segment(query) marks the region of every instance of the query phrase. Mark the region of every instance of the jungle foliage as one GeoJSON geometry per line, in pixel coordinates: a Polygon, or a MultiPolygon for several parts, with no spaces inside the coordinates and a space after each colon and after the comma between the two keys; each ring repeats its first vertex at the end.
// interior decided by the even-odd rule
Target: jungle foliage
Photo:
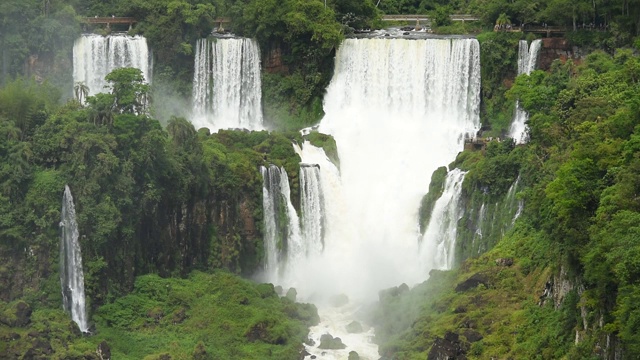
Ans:
{"type": "Polygon", "coordinates": [[[637,257],[640,246],[637,228],[640,208],[637,197],[639,160],[636,135],[640,126],[640,59],[629,49],[620,49],[613,55],[600,51],[593,52],[580,64],[556,61],[548,72],[540,71],[518,77],[506,94],[508,102],[517,99],[530,114],[529,124],[530,142],[524,146],[516,146],[510,141],[490,142],[483,151],[463,151],[453,165],[469,171],[463,185],[465,215],[458,225],[459,239],[464,239],[466,230],[479,228],[474,218],[490,217],[494,228],[509,206],[501,200],[519,177],[516,198],[526,205],[512,230],[489,241],[497,242],[495,248],[477,258],[477,245],[487,241],[484,228],[480,237],[469,234],[456,255],[473,256],[448,275],[458,284],[474,276],[482,276],[484,282],[471,290],[453,290],[453,286],[440,285],[439,275],[397,299],[381,298],[379,336],[382,341],[381,354],[400,359],[426,355],[437,338],[460,334],[460,344],[472,358],[504,357],[534,358],[543,350],[543,358],[566,358],[609,357],[616,352],[629,359],[639,357],[637,320],[640,276],[637,257]],[[570,286],[552,294],[544,290],[556,282],[570,286]],[[513,265],[504,265],[504,258],[513,259],[513,265]],[[485,214],[478,214],[480,204],[487,209],[485,214]],[[398,311],[404,320],[398,324],[398,311]],[[472,247],[473,252],[465,252],[465,247],[472,247]],[[440,290],[428,288],[442,286],[440,290]]]}
{"type": "Polygon", "coordinates": [[[124,359],[271,359],[296,359],[310,327],[319,321],[315,305],[299,304],[277,294],[272,284],[256,284],[225,272],[204,273],[194,272],[184,279],[176,278],[163,279],[156,275],[146,275],[137,278],[132,292],[97,310],[93,318],[92,336],[83,336],[68,316],[60,309],[35,309],[26,316],[15,309],[23,309],[19,302],[8,303],[0,302],[0,350],[8,358],[21,357],[59,359],[99,359],[95,349],[108,349],[111,358],[124,359]],[[47,339],[33,342],[32,337],[47,339]]]}

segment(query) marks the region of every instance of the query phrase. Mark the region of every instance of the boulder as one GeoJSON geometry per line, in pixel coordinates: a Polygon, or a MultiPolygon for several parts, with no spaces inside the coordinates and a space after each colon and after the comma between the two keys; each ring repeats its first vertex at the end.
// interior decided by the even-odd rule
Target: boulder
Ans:
{"type": "Polygon", "coordinates": [[[355,351],[350,351],[348,355],[348,360],[360,360],[359,354],[355,351]]]}
{"type": "Polygon", "coordinates": [[[514,262],[513,258],[499,258],[495,260],[495,262],[497,266],[508,267],[512,266],[514,262]]]}
{"type": "Polygon", "coordinates": [[[363,328],[361,324],[360,323],[356,321],[353,321],[347,325],[346,328],[347,332],[350,333],[359,333],[363,332],[363,328]]]}
{"type": "Polygon", "coordinates": [[[292,288],[289,289],[286,294],[286,298],[296,303],[297,293],[296,289],[292,287],[292,288]]]}
{"type": "Polygon", "coordinates": [[[332,335],[328,334],[323,334],[320,339],[320,344],[317,348],[324,349],[337,350],[346,348],[346,345],[342,343],[342,341],[339,337],[335,337],[335,339],[332,335]]]}
{"type": "Polygon", "coordinates": [[[488,287],[489,281],[487,276],[481,273],[476,273],[466,280],[463,281],[456,286],[455,291],[458,292],[463,292],[472,289],[476,288],[477,286],[481,284],[488,287]]]}
{"type": "Polygon", "coordinates": [[[477,331],[470,329],[465,329],[462,333],[465,337],[469,343],[471,343],[479,341],[483,339],[483,336],[477,331]]]}
{"type": "Polygon", "coordinates": [[[466,360],[466,347],[459,339],[459,335],[448,331],[443,338],[436,338],[430,351],[427,356],[427,360],[466,360]]]}
{"type": "Polygon", "coordinates": [[[110,360],[111,356],[110,347],[106,341],[102,341],[98,346],[96,352],[100,360],[110,360]]]}

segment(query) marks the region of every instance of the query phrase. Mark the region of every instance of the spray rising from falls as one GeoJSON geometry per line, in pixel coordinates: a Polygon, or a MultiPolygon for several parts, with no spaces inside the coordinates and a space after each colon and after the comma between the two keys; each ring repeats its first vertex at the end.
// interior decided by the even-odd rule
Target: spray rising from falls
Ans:
{"type": "MultiPolygon", "coordinates": [[[[533,41],[529,47],[526,40],[522,40],[519,42],[518,65],[518,75],[525,74],[529,74],[535,69],[539,51],[541,47],[542,41],[538,39],[533,41]]],[[[527,142],[527,128],[526,123],[528,119],[528,113],[521,108],[519,102],[516,102],[516,108],[513,121],[510,130],[509,136],[515,140],[518,144],[527,142]]]]}
{"type": "Polygon", "coordinates": [[[88,97],[99,93],[108,92],[105,76],[115,69],[125,67],[132,67],[140,69],[146,81],[151,83],[152,63],[145,37],[139,36],[130,36],[121,34],[106,36],[91,34],[85,34],[76,40],[73,49],[73,74],[74,84],[82,83],[88,87],[88,97]]]}
{"type": "Polygon", "coordinates": [[[84,278],[82,266],[82,260],[79,241],[78,242],[79,235],[73,198],[69,187],[65,185],[65,190],[63,196],[60,227],[61,231],[60,252],[60,277],[62,292],[64,310],[71,314],[72,319],[79,327],[82,332],[88,332],[88,326],[85,305],[84,278]]]}
{"type": "Polygon", "coordinates": [[[192,121],[196,127],[207,127],[213,131],[229,128],[243,128],[251,130],[263,130],[263,121],[261,107],[261,90],[259,49],[256,40],[242,38],[240,39],[217,39],[213,41],[204,38],[198,41],[196,50],[193,89],[193,112],[192,121]]]}

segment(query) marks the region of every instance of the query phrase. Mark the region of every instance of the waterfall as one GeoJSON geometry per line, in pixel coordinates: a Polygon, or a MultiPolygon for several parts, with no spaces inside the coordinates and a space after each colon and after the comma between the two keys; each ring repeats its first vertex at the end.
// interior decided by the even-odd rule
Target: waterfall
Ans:
{"type": "Polygon", "coordinates": [[[346,358],[349,350],[373,358],[377,356],[377,347],[368,338],[372,330],[356,338],[349,337],[344,328],[345,314],[352,319],[360,304],[377,298],[378,291],[401,283],[414,284],[426,279],[425,263],[436,261],[451,262],[452,252],[440,253],[425,251],[420,255],[418,214],[421,198],[427,193],[432,173],[440,166],[450,163],[463,148],[465,139],[474,137],[479,128],[480,78],[479,43],[474,39],[430,39],[412,40],[384,39],[346,39],[336,53],[335,70],[324,101],[325,115],[317,130],[332,135],[336,141],[340,166],[339,171],[322,150],[307,143],[295,147],[304,164],[319,164],[320,184],[324,201],[324,246],[321,254],[308,253],[304,261],[299,261],[286,279],[286,286],[295,286],[301,298],[312,297],[320,309],[321,324],[311,329],[312,337],[318,337],[327,331],[346,340],[347,350],[326,351],[307,346],[309,353],[327,353],[328,358],[346,358]],[[351,302],[346,306],[337,308],[322,304],[327,296],[346,293],[351,302]]]}
{"type": "Polygon", "coordinates": [[[263,122],[261,106],[261,88],[259,48],[255,40],[243,38],[198,40],[196,49],[193,88],[193,110],[192,121],[197,128],[206,127],[213,131],[229,128],[243,128],[251,130],[263,130],[263,122]]]}
{"type": "Polygon", "coordinates": [[[333,284],[365,296],[375,295],[380,288],[393,286],[403,282],[412,283],[425,280],[417,250],[419,235],[417,223],[420,200],[427,191],[432,173],[439,167],[452,161],[463,148],[465,139],[474,136],[479,127],[480,75],[479,45],[476,39],[435,39],[415,40],[393,39],[347,39],[337,51],[334,76],[328,88],[324,106],[326,114],[318,129],[335,137],[338,147],[341,179],[347,208],[344,215],[348,218],[346,229],[331,229],[335,224],[328,223],[329,232],[340,236],[325,238],[325,249],[329,251],[335,247],[347,253],[344,266],[352,266],[336,274],[333,284]]]}
{"type": "MultiPolygon", "coordinates": [[[[431,218],[422,239],[420,252],[421,256],[424,260],[424,265],[429,272],[432,269],[450,269],[454,264],[455,247],[458,222],[463,215],[464,211],[458,207],[460,198],[462,185],[466,173],[456,168],[448,173],[445,182],[444,190],[442,195],[435,203],[431,218]]],[[[485,215],[481,211],[481,216],[485,215]]]]}
{"type": "Polygon", "coordinates": [[[301,241],[299,219],[290,199],[290,188],[287,174],[284,168],[271,165],[267,168],[261,166],[261,171],[263,178],[263,206],[265,230],[264,246],[265,250],[265,270],[269,279],[276,280],[286,275],[285,271],[301,258],[300,253],[304,251],[301,241]]]}
{"type": "Polygon", "coordinates": [[[88,326],[85,305],[84,278],[80,245],[78,240],[79,236],[78,227],[76,221],[75,207],[70,189],[66,184],[62,204],[60,228],[61,228],[60,253],[60,277],[64,310],[71,314],[72,319],[79,327],[82,332],[88,332],[88,326]]]}
{"type": "Polygon", "coordinates": [[[510,226],[514,225],[516,220],[521,214],[524,204],[523,199],[517,199],[516,194],[517,189],[520,181],[520,176],[518,176],[514,182],[510,187],[507,193],[505,201],[507,206],[508,206],[509,210],[513,212],[513,216],[511,220],[510,226]],[[515,211],[512,210],[516,208],[515,211]],[[516,207],[517,202],[517,209],[516,207]]]}
{"type": "MultiPolygon", "coordinates": [[[[529,74],[535,69],[539,51],[541,47],[542,41],[538,39],[533,41],[529,47],[526,40],[522,40],[519,42],[518,65],[518,75],[525,74],[529,74]]],[[[528,120],[528,113],[522,109],[518,101],[517,102],[513,121],[510,129],[509,136],[515,140],[519,144],[527,142],[527,128],[526,123],[528,120]]]]}
{"type": "Polygon", "coordinates": [[[83,83],[88,87],[89,96],[108,91],[108,83],[104,80],[105,76],[115,69],[125,67],[132,67],[140,69],[146,81],[151,83],[152,63],[145,37],[139,36],[130,36],[123,34],[104,36],[93,34],[84,34],[75,41],[73,49],[73,78],[74,84],[83,83]]]}
{"type": "Polygon", "coordinates": [[[320,172],[320,166],[317,164],[301,164],[300,175],[301,209],[302,233],[302,237],[307,250],[305,255],[310,256],[309,251],[317,254],[321,253],[323,248],[324,214],[324,201],[321,187],[320,172]]]}

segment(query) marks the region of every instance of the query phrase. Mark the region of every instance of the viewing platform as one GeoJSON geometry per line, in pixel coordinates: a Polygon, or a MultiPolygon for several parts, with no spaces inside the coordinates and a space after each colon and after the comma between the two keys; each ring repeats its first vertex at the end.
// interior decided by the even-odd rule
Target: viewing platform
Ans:
{"type": "Polygon", "coordinates": [[[526,32],[530,33],[543,34],[547,36],[545,37],[550,37],[554,35],[559,35],[561,36],[572,29],[570,27],[558,26],[529,26],[529,25],[522,27],[515,26],[503,27],[497,25],[493,28],[495,32],[526,32]]]}
{"type": "MultiPolygon", "coordinates": [[[[385,15],[382,17],[382,21],[430,21],[429,15],[419,14],[404,14],[402,15],[385,15]]],[[[480,19],[476,16],[465,14],[454,14],[449,16],[452,21],[477,21],[480,19]]]]}
{"type": "Polygon", "coordinates": [[[108,30],[110,29],[112,24],[119,24],[128,25],[130,30],[137,21],[135,18],[129,17],[100,17],[97,16],[93,17],[88,17],[84,19],[84,23],[89,24],[97,24],[102,25],[106,24],[108,30]]]}

